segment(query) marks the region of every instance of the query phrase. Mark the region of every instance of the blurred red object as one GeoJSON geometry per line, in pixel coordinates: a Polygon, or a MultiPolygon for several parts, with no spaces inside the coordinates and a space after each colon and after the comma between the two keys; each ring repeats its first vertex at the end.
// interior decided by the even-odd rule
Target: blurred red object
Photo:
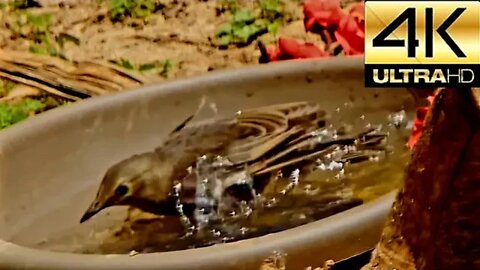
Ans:
{"type": "MultiPolygon", "coordinates": [[[[418,107],[417,110],[412,129],[412,132],[407,143],[407,146],[411,149],[413,149],[417,143],[420,138],[423,131],[426,118],[427,115],[430,110],[430,106],[425,106],[427,107],[418,107]]],[[[435,95],[432,95],[427,98],[431,105],[434,101],[435,95]]]]}
{"type": "Polygon", "coordinates": [[[304,0],[304,23],[306,31],[312,31],[315,27],[319,26],[322,28],[329,29],[338,26],[340,23],[341,19],[345,17],[345,13],[342,9],[338,0],[304,0]]]}
{"type": "Polygon", "coordinates": [[[344,16],[341,20],[335,33],[336,40],[340,43],[346,55],[355,55],[364,53],[364,35],[365,37],[364,28],[364,5],[361,3],[351,5],[348,11],[348,15],[344,16]]]}
{"type": "Polygon", "coordinates": [[[407,143],[407,146],[412,150],[418,141],[422,133],[426,116],[429,110],[429,107],[418,107],[417,110],[415,118],[413,123],[412,132],[407,143]]]}
{"type": "Polygon", "coordinates": [[[364,53],[364,3],[358,3],[352,4],[345,9],[342,9],[338,0],[306,0],[304,3],[304,13],[305,17],[304,21],[305,29],[311,32],[321,32],[323,31],[334,36],[326,38],[327,47],[331,47],[333,42],[337,42],[342,46],[343,50],[346,55],[355,55],[364,53]]]}
{"type": "Polygon", "coordinates": [[[300,42],[294,39],[284,38],[279,38],[278,42],[278,46],[274,47],[267,48],[267,51],[270,61],[274,61],[294,59],[315,58],[319,58],[328,56],[328,53],[327,53],[312,43],[306,43],[300,42]]]}
{"type": "Polygon", "coordinates": [[[315,58],[333,56],[336,43],[340,45],[345,55],[360,55],[364,53],[364,3],[358,3],[352,4],[346,8],[342,9],[338,0],[305,0],[304,5],[304,24],[306,31],[312,32],[320,34],[326,44],[324,48],[320,48],[316,45],[312,43],[307,43],[288,38],[279,38],[277,46],[268,48],[264,52],[265,62],[294,59],[315,58]]]}

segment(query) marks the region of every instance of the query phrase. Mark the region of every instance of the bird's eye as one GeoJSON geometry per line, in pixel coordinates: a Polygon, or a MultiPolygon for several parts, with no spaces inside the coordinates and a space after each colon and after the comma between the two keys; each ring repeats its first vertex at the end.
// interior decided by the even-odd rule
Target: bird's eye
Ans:
{"type": "Polygon", "coordinates": [[[116,189],[115,191],[116,195],[121,196],[123,196],[127,194],[129,189],[128,188],[126,185],[119,185],[116,189]]]}

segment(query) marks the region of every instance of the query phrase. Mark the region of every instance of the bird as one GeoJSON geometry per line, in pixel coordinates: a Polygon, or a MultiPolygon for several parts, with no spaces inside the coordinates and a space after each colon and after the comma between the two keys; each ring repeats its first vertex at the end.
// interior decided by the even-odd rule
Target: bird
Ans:
{"type": "MultiPolygon", "coordinates": [[[[197,205],[195,199],[198,182],[192,170],[198,164],[199,158],[214,157],[224,157],[222,164],[234,172],[242,172],[252,177],[255,190],[260,193],[272,175],[277,175],[281,170],[295,167],[329,153],[343,145],[356,145],[355,150],[344,154],[340,159],[344,161],[352,162],[364,160],[375,154],[387,135],[372,127],[355,134],[349,134],[344,130],[336,130],[332,136],[326,136],[330,128],[326,123],[329,117],[326,111],[317,103],[309,101],[299,101],[263,106],[239,111],[231,116],[197,124],[190,123],[198,113],[199,109],[176,127],[161,144],[152,151],[133,155],[111,166],[104,175],[93,201],[80,219],[80,223],[85,222],[104,209],[114,206],[130,206],[155,215],[172,216],[184,215],[191,217],[197,205]]],[[[222,191],[228,190],[237,183],[233,182],[224,185],[222,191]]]]}

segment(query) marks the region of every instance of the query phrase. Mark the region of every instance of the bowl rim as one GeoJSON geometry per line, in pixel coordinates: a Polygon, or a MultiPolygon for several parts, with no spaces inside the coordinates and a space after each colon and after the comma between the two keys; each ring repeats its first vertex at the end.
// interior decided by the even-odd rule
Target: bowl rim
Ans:
{"type": "MultiPolygon", "coordinates": [[[[114,267],[118,269],[131,267],[135,269],[177,268],[183,265],[193,265],[211,263],[217,264],[234,257],[238,260],[255,254],[274,250],[278,247],[296,245],[307,239],[327,239],[337,234],[347,235],[360,227],[365,231],[370,227],[372,220],[378,223],[382,223],[390,210],[397,191],[393,191],[372,201],[323,219],[287,230],[259,237],[223,244],[193,249],[158,253],[140,254],[136,256],[122,255],[99,255],[64,253],[36,249],[22,246],[0,239],[0,267],[7,266],[18,267],[21,261],[24,268],[51,269],[73,269],[73,265],[79,265],[83,268],[104,269],[114,267]]],[[[281,76],[303,75],[321,70],[338,71],[345,70],[363,70],[363,56],[357,57],[295,60],[212,72],[207,74],[144,86],[77,102],[54,110],[48,111],[16,124],[0,132],[0,154],[3,147],[27,134],[33,134],[39,128],[44,129],[81,112],[99,110],[103,107],[137,98],[146,98],[161,93],[172,93],[178,90],[193,88],[199,84],[216,84],[223,81],[237,81],[261,79],[266,77],[281,76]]]]}

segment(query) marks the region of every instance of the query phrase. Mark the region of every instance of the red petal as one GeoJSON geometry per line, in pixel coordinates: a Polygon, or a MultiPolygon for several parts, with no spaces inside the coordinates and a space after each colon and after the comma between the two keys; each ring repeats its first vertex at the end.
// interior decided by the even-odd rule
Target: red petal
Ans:
{"type": "MultiPolygon", "coordinates": [[[[421,107],[417,108],[417,111],[412,130],[412,134],[411,134],[407,144],[410,149],[413,149],[416,144],[420,138],[421,135],[424,129],[425,121],[427,115],[430,111],[430,107],[426,107],[421,107]]],[[[427,98],[431,105],[433,103],[435,96],[436,95],[432,95],[427,98]]]]}
{"type": "Polygon", "coordinates": [[[266,49],[270,61],[276,61],[280,60],[281,56],[281,52],[279,48],[275,46],[271,46],[273,47],[269,47],[266,49]]]}
{"type": "Polygon", "coordinates": [[[337,40],[342,46],[346,54],[349,55],[364,54],[364,29],[360,28],[355,20],[351,17],[347,16],[342,19],[338,28],[336,32],[335,31],[335,36],[337,40]]]}
{"type": "Polygon", "coordinates": [[[301,43],[293,39],[280,38],[278,43],[281,53],[289,59],[313,58],[322,57],[328,55],[324,51],[319,48],[314,44],[310,43],[301,43]]]}
{"type": "Polygon", "coordinates": [[[345,14],[340,5],[339,0],[305,0],[304,5],[304,15],[305,19],[304,21],[306,30],[309,31],[317,24],[325,28],[329,28],[338,25],[341,18],[345,16],[345,14]]]}
{"type": "Polygon", "coordinates": [[[408,147],[412,150],[420,138],[421,135],[424,127],[424,124],[426,116],[429,110],[429,107],[420,107],[418,108],[417,109],[417,113],[413,123],[412,132],[407,143],[408,147]]]}
{"type": "Polygon", "coordinates": [[[365,8],[363,3],[357,3],[350,5],[348,8],[350,17],[352,17],[355,21],[357,24],[359,29],[363,31],[364,31],[365,12],[365,8]]]}
{"type": "Polygon", "coordinates": [[[419,141],[421,134],[421,132],[419,131],[417,132],[412,132],[407,143],[407,146],[411,149],[413,149],[418,141],[419,141]]]}

